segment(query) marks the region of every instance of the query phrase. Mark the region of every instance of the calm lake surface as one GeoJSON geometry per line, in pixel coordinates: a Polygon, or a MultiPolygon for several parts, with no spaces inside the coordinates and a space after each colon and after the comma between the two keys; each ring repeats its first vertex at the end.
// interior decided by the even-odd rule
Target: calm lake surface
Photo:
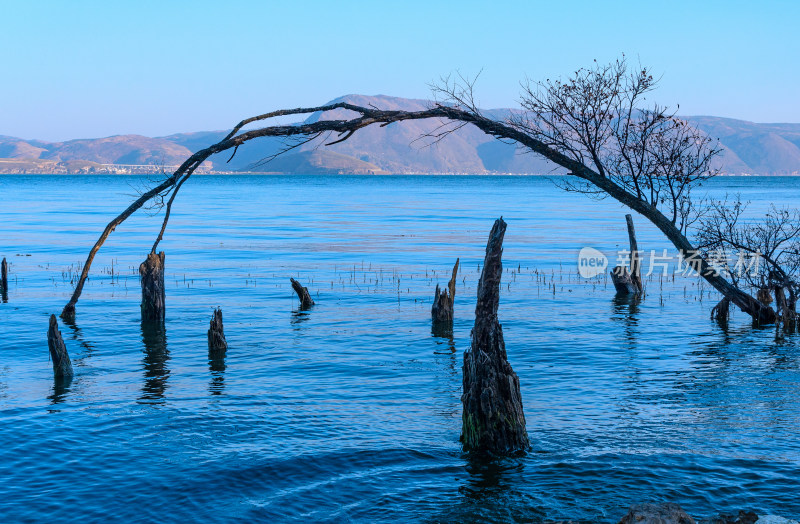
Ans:
{"type": "MultiPolygon", "coordinates": [[[[615,522],[637,501],[676,501],[697,518],[746,508],[800,518],[800,342],[796,336],[775,343],[773,329],[754,330],[739,311],[726,332],[708,319],[717,295],[693,278],[654,275],[646,283],[648,294],[639,305],[616,300],[607,277],[585,280],[577,275],[577,252],[586,245],[601,250],[615,266],[616,250],[627,247],[624,208],[562,191],[543,177],[427,176],[197,176],[184,187],[161,247],[166,252],[167,316],[164,334],[141,329],[138,269],[157,233],[161,217],[139,213],[117,229],[97,256],[72,327],[59,322],[76,371],[70,387],[55,387],[45,338],[50,313],[59,313],[72,291],[70,281],[106,223],[129,204],[148,179],[129,176],[0,176],[0,254],[11,263],[8,301],[0,304],[0,511],[3,521],[159,521],[474,522],[567,519],[615,522]],[[500,311],[510,361],[520,379],[532,452],[520,459],[472,461],[460,452],[462,355],[469,343],[479,270],[491,224],[501,214],[508,223],[500,311]],[[429,314],[435,285],[446,282],[456,257],[460,258],[453,338],[432,335],[429,314]],[[222,306],[229,349],[225,360],[208,359],[206,332],[214,306],[222,306]],[[318,302],[312,310],[298,313],[288,277],[300,278],[318,302]]],[[[760,211],[770,202],[798,205],[800,178],[719,178],[707,188],[716,195],[739,192],[760,211]]],[[[641,250],[671,247],[642,217],[635,217],[641,250]]]]}

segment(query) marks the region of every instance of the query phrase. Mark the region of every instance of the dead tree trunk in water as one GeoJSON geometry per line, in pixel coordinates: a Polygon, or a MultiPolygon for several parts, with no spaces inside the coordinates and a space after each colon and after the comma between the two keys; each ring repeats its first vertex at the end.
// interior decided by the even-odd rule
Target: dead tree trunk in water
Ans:
{"type": "MultiPolygon", "coordinates": [[[[181,187],[201,164],[213,155],[233,149],[233,155],[242,144],[261,137],[282,137],[308,143],[328,133],[338,133],[338,137],[327,145],[343,142],[359,130],[373,125],[386,126],[393,123],[415,120],[443,119],[462,124],[470,124],[491,137],[512,141],[566,169],[578,188],[607,195],[647,218],[683,253],[690,254],[698,252],[685,235],[683,219],[679,222],[674,209],[637,186],[639,177],[651,182],[685,180],[678,185],[685,190],[708,176],[707,164],[716,152],[703,153],[707,142],[701,133],[680,132],[684,127],[663,110],[632,112],[645,118],[626,118],[618,129],[625,133],[638,129],[642,122],[664,122],[656,133],[645,133],[634,143],[649,155],[642,166],[649,166],[670,152],[669,147],[683,145],[687,136],[698,146],[687,153],[678,151],[677,159],[698,162],[693,175],[687,178],[680,172],[671,171],[665,179],[659,171],[644,171],[640,168],[631,175],[613,170],[613,158],[620,158],[612,151],[605,151],[601,156],[610,154],[611,166],[595,155],[592,163],[576,160],[573,153],[584,150],[586,136],[575,135],[562,146],[553,145],[543,129],[523,114],[506,122],[488,119],[471,103],[460,103],[458,91],[446,93],[455,104],[439,104],[422,111],[384,110],[341,102],[323,106],[279,110],[242,120],[220,141],[193,154],[169,177],[142,195],[108,224],[90,251],[72,296],[62,312],[62,318],[72,319],[95,256],[112,231],[136,211],[154,198],[169,196],[164,221],[153,251],[162,237],[168,220],[170,205],[181,187]],[[242,131],[245,126],[277,117],[334,111],[338,109],[353,111],[353,118],[331,120],[321,119],[299,125],[276,125],[242,131]],[[655,143],[655,151],[650,150],[652,140],[669,137],[666,144],[655,143]],[[670,128],[678,129],[676,137],[670,134],[670,128]]],[[[571,130],[561,134],[572,117],[597,122],[609,115],[622,113],[612,108],[625,104],[635,104],[652,84],[645,70],[631,78],[635,85],[624,86],[624,92],[634,98],[622,97],[608,73],[623,72],[618,78],[628,78],[623,61],[618,67],[610,66],[585,75],[576,81],[578,86],[586,86],[591,89],[573,89],[574,82],[557,83],[556,90],[567,89],[566,100],[594,91],[594,86],[600,86],[598,104],[588,112],[577,116],[572,111],[559,115],[553,130],[561,136],[573,136],[571,130]]],[[[693,265],[695,270],[716,289],[762,325],[775,323],[775,311],[738,288],[713,271],[708,261],[701,257],[693,265]]],[[[556,93],[542,105],[535,101],[536,94],[529,91],[525,108],[547,113],[554,103],[560,106],[565,99],[556,93]]],[[[604,150],[597,140],[605,133],[595,134],[587,140],[604,150]]],[[[297,145],[288,144],[273,157],[294,149],[297,145]]],[[[444,131],[436,136],[442,137],[450,132],[444,131]]],[[[683,162],[672,163],[683,167],[683,162]]]]}
{"type": "Polygon", "coordinates": [[[461,442],[465,451],[496,455],[511,454],[526,451],[530,446],[527,434],[518,378],[508,361],[501,326],[497,318],[502,270],[502,246],[506,225],[501,216],[492,228],[487,245],[483,270],[479,281],[475,323],[472,332],[471,348],[465,352],[463,365],[462,426],[461,442]]]}
{"type": "Polygon", "coordinates": [[[52,362],[54,378],[71,378],[73,375],[73,368],[64,342],[61,334],[58,328],[58,324],[55,315],[51,315],[49,322],[49,326],[47,338],[50,356],[52,362]]]}
{"type": "Polygon", "coordinates": [[[730,316],[730,299],[724,297],[719,303],[712,308],[711,313],[711,319],[716,321],[721,324],[727,324],[730,316]]]}
{"type": "Polygon", "coordinates": [[[151,252],[140,266],[139,269],[142,293],[141,312],[142,321],[164,322],[165,318],[165,294],[164,271],[165,254],[162,251],[157,254],[151,252]]]}
{"type": "Polygon", "coordinates": [[[437,282],[434,300],[431,312],[434,324],[449,323],[453,321],[454,300],[456,288],[456,281],[460,258],[459,260],[458,257],[453,269],[451,278],[448,284],[448,289],[441,291],[437,282]]]}
{"type": "Polygon", "coordinates": [[[7,272],[8,274],[7,266],[7,262],[4,256],[0,265],[0,297],[3,303],[8,301],[8,289],[7,272]]]}
{"type": "Polygon", "coordinates": [[[227,348],[227,343],[224,334],[221,308],[217,308],[214,312],[211,320],[209,329],[207,333],[208,337],[208,341],[209,353],[217,353],[225,351],[227,348]]]}
{"type": "Polygon", "coordinates": [[[779,323],[783,323],[783,330],[786,332],[792,332],[796,330],[798,322],[798,316],[796,312],[796,305],[791,299],[787,299],[784,288],[780,287],[775,287],[775,299],[779,316],[779,323]]]}
{"type": "Polygon", "coordinates": [[[631,214],[626,214],[626,221],[628,230],[630,250],[631,279],[637,290],[638,295],[643,293],[643,284],[641,276],[641,259],[639,255],[638,244],[631,214]]]}
{"type": "Polygon", "coordinates": [[[309,293],[307,288],[301,285],[299,282],[292,278],[290,278],[291,284],[293,289],[297,295],[300,301],[300,309],[307,309],[315,304],[309,293]]]}
{"type": "Polygon", "coordinates": [[[623,266],[616,266],[610,273],[615,290],[618,295],[636,295],[639,290],[633,280],[632,276],[627,267],[623,266]]]}
{"type": "Polygon", "coordinates": [[[612,282],[615,288],[616,294],[629,295],[641,295],[643,291],[643,286],[641,276],[641,259],[639,256],[638,243],[636,237],[632,216],[626,213],[626,220],[628,232],[630,249],[630,270],[624,266],[615,266],[611,272],[612,282]]]}
{"type": "Polygon", "coordinates": [[[3,291],[7,291],[8,287],[8,283],[7,278],[8,270],[6,258],[5,257],[2,259],[2,263],[0,263],[0,287],[3,291]]]}

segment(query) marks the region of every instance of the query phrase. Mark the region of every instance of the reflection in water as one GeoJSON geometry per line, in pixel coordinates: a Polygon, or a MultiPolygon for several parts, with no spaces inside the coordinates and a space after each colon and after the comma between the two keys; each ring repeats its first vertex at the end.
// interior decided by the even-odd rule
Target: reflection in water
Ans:
{"type": "Polygon", "coordinates": [[[58,376],[54,378],[52,394],[48,398],[53,405],[63,402],[66,398],[71,388],[73,377],[71,376],[58,376]]]}
{"type": "Polygon", "coordinates": [[[639,335],[638,323],[639,319],[639,306],[641,302],[641,295],[636,295],[616,294],[612,300],[612,313],[611,320],[619,322],[621,321],[624,325],[624,335],[629,344],[630,349],[635,349],[637,339],[639,335]]]}
{"type": "Polygon", "coordinates": [[[290,323],[292,325],[293,329],[298,330],[302,329],[302,324],[310,319],[310,314],[308,308],[300,309],[292,311],[290,323]]]}
{"type": "Polygon", "coordinates": [[[221,395],[224,389],[224,373],[226,369],[226,350],[218,350],[216,351],[209,349],[209,369],[211,376],[211,380],[209,383],[209,392],[213,395],[221,395]]]}
{"type": "Polygon", "coordinates": [[[0,294],[3,303],[7,303],[8,301],[8,297],[7,290],[2,286],[0,286],[0,294]]]}
{"type": "Polygon", "coordinates": [[[434,352],[436,365],[441,367],[441,374],[435,382],[435,409],[438,414],[449,420],[460,418],[461,406],[460,398],[461,384],[461,372],[457,361],[455,343],[453,335],[452,322],[449,322],[449,329],[438,329],[435,324],[432,329],[432,336],[436,345],[434,352]]]}
{"type": "MultiPolygon", "coordinates": [[[[84,359],[91,355],[93,346],[83,341],[82,332],[73,319],[62,319],[63,323],[71,330],[73,334],[72,339],[78,341],[81,346],[87,350],[84,352],[80,352],[80,356],[77,359],[74,352],[69,355],[72,363],[74,367],[82,367],[84,359]]],[[[52,404],[57,404],[64,401],[72,388],[73,376],[60,376],[54,377],[54,381],[52,393],[48,398],[52,404]]]]}
{"type": "Polygon", "coordinates": [[[469,456],[465,465],[468,476],[465,483],[457,488],[461,498],[437,520],[457,522],[534,522],[541,521],[545,516],[539,503],[520,489],[525,483],[522,478],[525,464],[523,458],[509,459],[494,459],[469,456]]]}
{"type": "Polygon", "coordinates": [[[84,350],[76,359],[74,355],[70,355],[73,365],[77,367],[82,367],[85,365],[84,361],[93,354],[94,345],[84,339],[83,332],[72,319],[61,319],[64,323],[72,332],[72,340],[77,341],[84,350]]]}
{"type": "Polygon", "coordinates": [[[753,328],[748,325],[721,328],[701,337],[695,344],[696,348],[691,352],[692,378],[677,384],[677,389],[684,391],[689,399],[710,427],[735,426],[746,428],[757,426],[763,430],[774,431],[781,428],[791,431],[796,424],[792,410],[800,391],[794,382],[782,383],[782,378],[793,375],[800,366],[800,355],[795,344],[782,344],[763,345],[747,343],[753,336],[753,328]]]}
{"type": "Polygon", "coordinates": [[[164,393],[167,387],[169,372],[167,364],[170,358],[167,343],[166,330],[163,323],[141,322],[142,339],[145,353],[143,358],[144,374],[145,379],[140,400],[146,400],[156,402],[163,402],[164,393]]]}
{"type": "MultiPolygon", "coordinates": [[[[447,342],[449,352],[455,353],[455,347],[453,331],[453,325],[452,320],[447,322],[439,322],[433,321],[431,331],[432,337],[440,339],[445,339],[447,342]]],[[[441,344],[441,340],[436,342],[441,344]]]]}

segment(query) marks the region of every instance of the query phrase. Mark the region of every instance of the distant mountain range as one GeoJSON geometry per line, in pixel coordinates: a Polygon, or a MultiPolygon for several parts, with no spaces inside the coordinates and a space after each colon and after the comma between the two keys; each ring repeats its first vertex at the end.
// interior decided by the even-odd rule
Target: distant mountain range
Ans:
{"type": "MultiPolygon", "coordinates": [[[[436,121],[407,121],[382,128],[371,127],[361,130],[347,141],[328,147],[320,140],[302,146],[267,163],[262,161],[281,149],[281,141],[273,138],[258,139],[241,147],[231,162],[227,162],[230,153],[211,157],[200,172],[239,172],[375,174],[394,173],[553,173],[555,166],[533,154],[526,154],[514,145],[498,141],[469,126],[465,126],[438,143],[421,138],[432,133],[441,123],[436,121]]],[[[194,152],[221,139],[228,131],[211,131],[178,134],[154,138],[135,135],[122,135],[97,139],[82,139],[56,143],[0,136],[0,173],[145,173],[163,170],[170,172],[194,152]]],[[[713,137],[719,139],[724,151],[718,160],[718,166],[727,174],[779,175],[800,173],[800,124],[761,124],[719,117],[683,117],[713,137]]],[[[335,100],[384,109],[420,110],[429,107],[430,101],[380,96],[348,95],[335,100]]],[[[346,116],[347,111],[338,110],[329,114],[311,114],[305,122],[346,116]]],[[[501,119],[513,110],[507,109],[486,110],[487,116],[501,119]]]]}

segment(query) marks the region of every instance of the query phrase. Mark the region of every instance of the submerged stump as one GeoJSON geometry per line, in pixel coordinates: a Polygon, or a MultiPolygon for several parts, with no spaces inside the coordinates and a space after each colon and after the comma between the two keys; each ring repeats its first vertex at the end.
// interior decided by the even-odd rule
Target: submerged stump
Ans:
{"type": "Polygon", "coordinates": [[[638,293],[638,288],[634,282],[631,274],[626,266],[616,266],[611,272],[612,282],[615,288],[616,293],[622,295],[634,295],[638,293]]]}
{"type": "Polygon", "coordinates": [[[720,300],[720,302],[712,308],[711,313],[711,320],[714,320],[723,325],[727,324],[730,317],[730,298],[725,297],[720,300]]]}
{"type": "Polygon", "coordinates": [[[0,287],[5,293],[8,289],[8,267],[7,262],[5,256],[0,264],[0,287]]]}
{"type": "Polygon", "coordinates": [[[630,214],[626,214],[626,222],[629,236],[631,279],[638,295],[643,293],[643,284],[641,276],[641,259],[639,255],[638,244],[634,227],[632,215],[630,214]]]}
{"type": "Polygon", "coordinates": [[[441,324],[452,323],[454,316],[453,312],[454,308],[454,300],[456,289],[456,281],[460,258],[459,260],[457,257],[447,289],[440,291],[440,286],[437,284],[431,313],[434,324],[441,324]]]}
{"type": "Polygon", "coordinates": [[[475,324],[472,331],[471,347],[465,353],[463,362],[462,429],[461,442],[465,451],[495,455],[515,454],[530,448],[521,398],[519,380],[508,361],[501,326],[497,318],[502,270],[502,246],[506,225],[501,216],[494,224],[487,244],[484,265],[478,286],[475,324]]]}
{"type": "Polygon", "coordinates": [[[141,313],[142,321],[157,322],[163,322],[165,318],[165,294],[164,269],[165,255],[163,251],[157,254],[153,253],[149,253],[146,259],[139,267],[140,279],[142,292],[141,313]]]}
{"type": "Polygon", "coordinates": [[[632,215],[627,214],[625,215],[628,232],[630,249],[630,268],[623,266],[617,266],[613,268],[611,275],[615,290],[618,295],[641,295],[643,292],[643,285],[641,277],[641,259],[639,255],[638,244],[634,227],[632,215]]]}
{"type": "Polygon", "coordinates": [[[50,356],[52,362],[54,377],[58,379],[61,378],[71,378],[73,375],[73,368],[64,342],[61,334],[58,328],[58,324],[55,315],[51,315],[49,322],[49,327],[47,337],[50,356]]]}
{"type": "Polygon", "coordinates": [[[211,320],[209,329],[207,333],[208,337],[208,343],[209,353],[215,354],[223,352],[227,349],[227,343],[224,334],[221,308],[217,308],[214,312],[211,320]]]}
{"type": "Polygon", "coordinates": [[[300,309],[307,309],[315,304],[309,293],[308,289],[300,284],[296,279],[290,278],[291,284],[293,289],[297,295],[300,301],[300,309]]]}

